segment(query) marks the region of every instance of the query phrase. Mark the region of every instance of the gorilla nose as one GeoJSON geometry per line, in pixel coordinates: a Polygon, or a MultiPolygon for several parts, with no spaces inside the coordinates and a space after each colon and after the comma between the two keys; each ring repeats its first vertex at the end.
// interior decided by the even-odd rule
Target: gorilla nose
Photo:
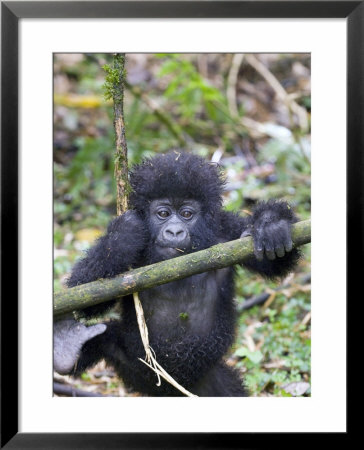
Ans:
{"type": "Polygon", "coordinates": [[[177,224],[171,224],[171,225],[167,227],[164,231],[164,236],[165,240],[170,241],[176,242],[176,243],[184,241],[187,235],[186,231],[179,225],[177,224]]]}

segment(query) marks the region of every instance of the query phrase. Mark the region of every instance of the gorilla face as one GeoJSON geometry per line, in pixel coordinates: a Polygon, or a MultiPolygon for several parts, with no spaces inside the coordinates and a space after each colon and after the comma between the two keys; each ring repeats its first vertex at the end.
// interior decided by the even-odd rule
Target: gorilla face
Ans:
{"type": "Polygon", "coordinates": [[[150,227],[153,242],[154,256],[153,260],[162,260],[172,258],[191,251],[193,246],[193,235],[194,229],[201,216],[201,207],[198,201],[190,199],[170,199],[166,198],[162,199],[154,200],[150,203],[149,214],[150,227]]]}

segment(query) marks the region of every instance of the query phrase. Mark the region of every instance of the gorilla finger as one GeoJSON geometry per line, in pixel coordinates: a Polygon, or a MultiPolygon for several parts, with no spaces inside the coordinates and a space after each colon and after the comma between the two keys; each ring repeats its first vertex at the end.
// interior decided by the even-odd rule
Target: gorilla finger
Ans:
{"type": "Polygon", "coordinates": [[[291,237],[291,232],[289,227],[287,225],[287,227],[282,237],[282,244],[283,244],[286,251],[286,252],[290,252],[292,250],[293,246],[292,240],[291,237]]]}
{"type": "Polygon", "coordinates": [[[284,245],[286,252],[290,252],[291,251],[293,247],[293,243],[291,238],[289,236],[286,240],[285,238],[284,245]]]}
{"type": "Polygon", "coordinates": [[[276,259],[276,255],[274,251],[275,250],[267,250],[267,248],[265,252],[267,257],[270,260],[274,260],[276,259]]]}
{"type": "Polygon", "coordinates": [[[262,247],[255,247],[254,249],[254,253],[256,258],[258,261],[262,261],[263,259],[264,252],[262,247]]]}
{"type": "Polygon", "coordinates": [[[285,254],[285,250],[283,246],[280,246],[275,248],[275,252],[278,257],[283,257],[285,254]]]}
{"type": "Polygon", "coordinates": [[[273,240],[265,240],[264,245],[265,253],[266,257],[270,260],[274,260],[276,257],[274,250],[274,242],[271,241],[273,240]]]}
{"type": "Polygon", "coordinates": [[[262,261],[264,256],[264,243],[263,238],[260,232],[256,232],[258,233],[254,233],[253,237],[254,241],[254,252],[255,256],[258,261],[262,261]]]}
{"type": "Polygon", "coordinates": [[[266,246],[270,251],[271,249],[270,247],[274,247],[272,249],[273,249],[277,257],[283,257],[285,254],[284,241],[286,233],[287,230],[282,229],[282,226],[276,226],[273,231],[272,235],[271,236],[271,240],[274,243],[266,246]]]}

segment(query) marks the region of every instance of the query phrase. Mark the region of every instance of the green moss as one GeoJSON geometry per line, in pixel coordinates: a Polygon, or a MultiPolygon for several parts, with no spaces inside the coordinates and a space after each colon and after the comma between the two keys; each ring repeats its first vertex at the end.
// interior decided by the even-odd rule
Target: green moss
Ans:
{"type": "Polygon", "coordinates": [[[189,316],[188,315],[187,313],[183,312],[179,314],[180,319],[185,320],[187,320],[189,316]]]}
{"type": "Polygon", "coordinates": [[[125,59],[125,55],[115,54],[113,60],[113,67],[107,64],[101,67],[106,71],[105,82],[103,85],[104,93],[105,100],[113,99],[115,105],[117,103],[122,103],[123,99],[124,82],[126,78],[125,59]]]}

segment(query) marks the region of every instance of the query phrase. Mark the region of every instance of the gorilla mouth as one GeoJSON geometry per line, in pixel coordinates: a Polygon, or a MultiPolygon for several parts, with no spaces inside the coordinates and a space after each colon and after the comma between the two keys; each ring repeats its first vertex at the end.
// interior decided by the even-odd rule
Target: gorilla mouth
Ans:
{"type": "Polygon", "coordinates": [[[167,259],[182,255],[188,253],[188,250],[185,248],[177,247],[173,247],[157,245],[158,251],[159,254],[163,255],[163,257],[167,259]]]}
{"type": "Polygon", "coordinates": [[[186,249],[176,247],[162,246],[160,247],[163,250],[161,251],[166,251],[178,253],[182,254],[186,252],[186,249]]]}

